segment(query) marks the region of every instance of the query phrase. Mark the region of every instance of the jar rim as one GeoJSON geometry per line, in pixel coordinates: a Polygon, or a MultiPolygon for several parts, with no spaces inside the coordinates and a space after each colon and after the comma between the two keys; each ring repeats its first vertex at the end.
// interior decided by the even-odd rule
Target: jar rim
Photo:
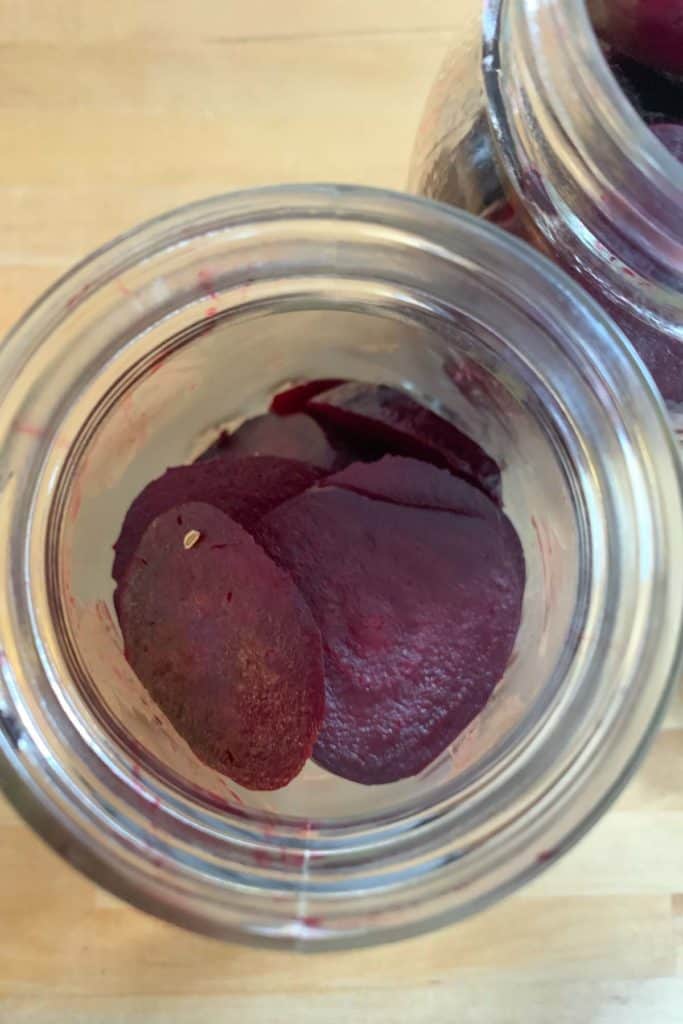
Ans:
{"type": "Polygon", "coordinates": [[[510,135],[502,112],[506,102],[498,81],[502,21],[509,14],[515,41],[516,60],[526,62],[539,106],[552,114],[561,126],[562,145],[568,145],[567,174],[573,174],[570,162],[578,155],[582,175],[589,177],[576,186],[588,190],[597,206],[613,198],[605,194],[613,189],[625,207],[634,219],[634,238],[649,239],[653,249],[664,249],[673,263],[679,258],[683,240],[681,219],[671,217],[671,210],[683,207],[683,165],[655,134],[631,104],[612,71],[590,19],[586,0],[525,0],[518,4],[505,0],[486,0],[483,22],[484,86],[488,101],[488,113],[494,128],[494,138],[505,140],[498,155],[510,148],[510,135]],[[617,152],[621,169],[618,181],[612,176],[617,152]]]}
{"type": "MultiPolygon", "coordinates": [[[[31,499],[29,491],[52,439],[37,443],[30,456],[35,464],[18,485],[10,442],[22,384],[11,401],[0,401],[0,523],[9,525],[0,542],[0,567],[4,581],[0,597],[0,784],[24,816],[59,851],[97,881],[159,915],[209,933],[268,944],[328,948],[399,938],[462,917],[515,888],[548,865],[547,842],[556,854],[569,848],[613,800],[639,761],[657,725],[683,660],[683,599],[669,583],[643,603],[638,621],[643,637],[649,626],[641,617],[657,607],[644,674],[635,671],[624,689],[622,705],[607,712],[572,763],[584,802],[566,791],[527,793],[523,819],[473,824],[467,831],[446,804],[432,809],[431,821],[403,821],[401,835],[377,837],[397,857],[410,837],[421,836],[421,869],[401,877],[388,869],[382,891],[401,891],[403,903],[389,912],[371,885],[354,908],[355,895],[346,892],[347,907],[334,927],[309,913],[270,931],[239,884],[193,888],[191,871],[180,896],[162,866],[112,835],[82,834],[59,782],[59,765],[48,765],[28,716],[33,675],[45,672],[38,653],[20,651],[23,620],[18,610],[28,552],[18,530],[31,499]],[[233,899],[235,912],[229,920],[208,911],[208,898],[219,892],[233,899]],[[479,866],[465,882],[459,872],[462,847],[477,851],[479,866]],[[657,651],[655,641],[665,623],[677,629],[657,651]],[[253,913],[257,919],[240,927],[239,918],[253,913]],[[486,868],[496,875],[495,884],[481,877],[486,868]]],[[[429,247],[444,257],[508,267],[527,282],[533,299],[535,281],[547,281],[562,319],[577,320],[572,354],[579,364],[599,364],[608,352],[614,357],[611,371],[624,387],[628,407],[624,416],[637,417],[642,449],[627,444],[626,463],[652,486],[637,497],[653,532],[661,530],[659,556],[671,557],[670,544],[682,545],[683,479],[663,408],[631,347],[602,311],[548,260],[483,221],[428,200],[354,186],[314,185],[266,188],[207,199],[165,214],[124,234],[77,265],[30,308],[0,349],[0,391],[25,377],[27,394],[35,384],[33,360],[57,325],[84,312],[89,299],[125,267],[144,263],[225,227],[248,226],[254,219],[316,223],[336,220],[394,233],[399,246],[429,247]]],[[[306,845],[283,840],[283,848],[305,858],[310,877],[316,873],[306,845]]],[[[666,567],[655,560],[656,579],[663,583],[666,567]]],[[[136,795],[128,784],[127,799],[136,795]]],[[[500,286],[514,289],[512,280],[500,286]]]]}

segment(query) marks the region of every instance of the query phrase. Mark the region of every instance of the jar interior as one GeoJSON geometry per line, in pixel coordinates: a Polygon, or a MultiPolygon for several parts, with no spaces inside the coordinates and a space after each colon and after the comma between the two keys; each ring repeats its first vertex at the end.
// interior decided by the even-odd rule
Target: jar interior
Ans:
{"type": "Polygon", "coordinates": [[[575,462],[567,453],[561,396],[547,393],[530,365],[473,317],[452,312],[448,316],[367,292],[319,296],[289,287],[286,295],[258,297],[219,311],[210,295],[169,314],[119,345],[104,369],[75,399],[68,417],[79,426],[52,502],[46,562],[56,567],[50,589],[58,645],[71,670],[63,678],[62,702],[82,734],[125,771],[146,771],[186,801],[231,813],[259,812],[290,823],[365,822],[396,818],[411,807],[430,805],[444,786],[470,785],[530,739],[553,698],[581,625],[580,579],[587,562],[575,462]],[[497,460],[503,472],[504,506],[522,540],[528,572],[522,622],[511,661],[490,702],[470,726],[422,775],[384,786],[364,787],[334,776],[310,762],[290,785],[273,793],[247,791],[201,763],[152,702],[126,662],[112,601],[112,547],[131,501],[144,486],[170,466],[192,461],[222,429],[266,410],[272,394],[291,382],[320,377],[346,378],[399,386],[462,428],[497,460]]]}

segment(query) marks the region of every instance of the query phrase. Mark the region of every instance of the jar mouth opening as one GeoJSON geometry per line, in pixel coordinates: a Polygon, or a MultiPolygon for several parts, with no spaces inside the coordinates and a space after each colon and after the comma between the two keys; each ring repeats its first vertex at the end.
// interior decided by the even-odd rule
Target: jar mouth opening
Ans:
{"type": "MultiPolygon", "coordinates": [[[[233,817],[244,830],[269,829],[271,835],[294,840],[315,831],[319,848],[333,850],[347,835],[355,846],[372,845],[383,830],[406,829],[411,822],[445,804],[456,808],[463,794],[482,792],[488,782],[520,749],[532,743],[560,702],[563,682],[571,672],[577,671],[582,636],[588,627],[588,606],[594,603],[590,575],[580,580],[575,599],[567,645],[560,654],[545,687],[515,726],[488,754],[454,777],[430,790],[419,800],[405,798],[383,810],[335,817],[275,813],[250,807],[233,792],[228,799],[189,783],[148,750],[142,749],[105,705],[93,687],[79,650],[79,641],[68,624],[70,587],[61,560],[63,535],[68,531],[69,506],[79,486],[79,473],[91,439],[103,425],[113,404],[123,401],[137,381],[154,372],[155,365],[168,358],[168,353],[155,352],[153,361],[133,366],[129,381],[117,381],[116,389],[82,426],[63,463],[46,522],[47,599],[53,620],[60,623],[66,658],[54,672],[63,678],[65,667],[77,682],[78,700],[72,701],[62,692],[62,701],[74,724],[98,758],[115,767],[122,779],[128,779],[133,764],[137,786],[145,785],[170,814],[187,823],[188,806],[199,813],[189,815],[200,830],[209,833],[220,831],[222,815],[233,817]]],[[[580,529],[587,537],[594,533],[582,496],[576,495],[580,529]]],[[[206,329],[201,323],[189,329],[186,336],[172,339],[174,346],[190,343],[206,329]]],[[[336,309],[341,305],[342,282],[336,285],[336,309]]],[[[251,316],[247,302],[237,316],[251,316]]],[[[234,317],[228,309],[217,319],[234,317]]],[[[538,523],[539,544],[543,544],[538,523]]]]}
{"type": "MultiPolygon", "coordinates": [[[[0,491],[0,522],[8,526],[0,564],[7,585],[0,598],[0,704],[2,784],[55,844],[68,835],[71,854],[99,879],[157,912],[208,932],[246,936],[226,910],[226,899],[250,916],[254,900],[282,895],[285,917],[269,937],[261,906],[252,938],[281,942],[358,943],[358,922],[329,904],[343,898],[377,938],[397,937],[482,906],[544,866],[539,850],[568,848],[624,783],[656,724],[680,661],[680,598],[655,586],[681,520],[681,476],[662,408],[615,328],[550,263],[476,219],[422,200],[367,189],[316,186],[265,190],[206,200],[134,230],[78,266],[39,301],[14,330],[0,354],[0,381],[19,380],[12,401],[0,403],[0,465],[14,475],[0,491]],[[336,245],[358,230],[364,246],[389,241],[398,257],[393,272],[405,297],[413,252],[474,270],[513,302],[518,280],[550,282],[554,307],[545,322],[542,303],[528,322],[546,328],[555,314],[576,326],[569,344],[578,387],[603,386],[606,395],[622,381],[642,416],[642,437],[618,437],[634,491],[632,511],[622,513],[645,532],[637,567],[645,574],[639,599],[630,606],[636,638],[620,638],[621,653],[649,665],[642,693],[635,667],[619,703],[602,705],[600,720],[587,729],[564,767],[587,789],[587,760],[604,759],[587,811],[556,777],[552,785],[522,783],[518,758],[499,765],[498,790],[509,787],[501,803],[472,786],[467,821],[453,787],[432,792],[429,805],[402,809],[385,820],[333,823],[326,834],[323,822],[286,821],[266,837],[259,831],[268,817],[235,813],[227,831],[232,864],[221,866],[220,823],[207,806],[192,821],[146,770],[132,775],[125,759],[81,776],[81,766],[56,763],[36,723],[42,714],[35,680],[43,675],[47,689],[62,688],[43,648],[41,616],[52,617],[58,576],[31,591],[53,537],[60,532],[59,496],[72,492],[69,477],[80,456],[74,448],[60,452],[51,428],[28,449],[17,449],[16,419],[47,383],[40,354],[57,328],[80,319],[90,332],[89,304],[129,266],[154,271],[155,260],[189,258],[193,244],[228,233],[250,236],[272,221],[283,234],[295,223],[297,243],[324,248],[331,225],[336,245]],[[377,900],[389,891],[409,903],[425,898],[424,910],[387,924],[377,900]],[[658,602],[667,606],[660,617],[679,632],[657,652],[644,621],[658,602]],[[87,830],[99,817],[97,784],[109,773],[107,834],[87,830]],[[438,912],[432,899],[442,901],[466,860],[470,874],[461,881],[466,898],[438,912]],[[319,900],[325,904],[326,927],[310,922],[320,914],[299,912],[292,927],[292,904],[301,905],[303,883],[308,909],[319,900]],[[189,833],[169,832],[181,826],[206,845],[202,861],[186,850],[189,833]],[[160,884],[185,889],[183,910],[159,893],[160,884]],[[79,814],[69,805],[75,791],[64,785],[64,770],[78,774],[79,814]],[[509,862],[492,887],[481,878],[486,869],[500,871],[504,853],[509,862]],[[615,367],[601,366],[601,348],[616,346],[615,367]],[[51,496],[49,507],[36,509],[35,494],[46,486],[51,496]],[[646,441],[660,445],[656,467],[650,463],[646,441]],[[208,898],[215,898],[221,919],[205,911],[208,898]],[[275,849],[284,856],[277,864],[260,862],[275,849]],[[32,651],[19,650],[28,637],[38,638],[32,651]],[[198,903],[188,912],[189,893],[198,903]],[[399,271],[398,253],[408,260],[399,271]],[[258,896],[243,890],[261,886],[258,896]],[[608,748],[614,761],[603,763],[608,748]]],[[[615,632],[606,595],[600,592],[599,628],[591,639],[582,634],[586,616],[576,620],[575,650],[563,668],[563,678],[600,662],[609,673],[617,651],[600,649],[615,632]]],[[[623,565],[599,513],[587,468],[586,529],[602,552],[593,552],[591,585],[600,591],[611,572],[618,592],[623,565]]],[[[254,268],[238,268],[222,316],[260,302],[268,280],[250,282],[249,302],[238,291],[254,268]]],[[[549,764],[543,738],[529,734],[527,770],[549,764]]],[[[113,349],[101,352],[97,370],[123,391],[113,349]]],[[[353,302],[355,284],[334,269],[335,303],[353,302]]],[[[50,424],[69,419],[69,391],[54,400],[50,424]]],[[[89,425],[73,423],[73,437],[87,447],[89,425]]],[[[302,293],[303,269],[280,298],[302,293]]],[[[586,710],[585,698],[565,702],[579,719],[586,710]]],[[[331,286],[310,280],[306,301],[331,286]]],[[[444,297],[436,294],[430,317],[447,308],[444,297]]],[[[611,528],[618,529],[618,510],[607,502],[611,528]]],[[[559,693],[554,717],[569,713],[559,693]]],[[[166,316],[178,305],[178,296],[170,293],[166,316]]],[[[71,718],[68,741],[78,742],[71,718]]],[[[154,323],[163,323],[162,307],[156,308],[154,323]]],[[[583,437],[581,442],[589,449],[597,438],[583,437]]],[[[566,401],[581,404],[579,391],[566,401]]]]}

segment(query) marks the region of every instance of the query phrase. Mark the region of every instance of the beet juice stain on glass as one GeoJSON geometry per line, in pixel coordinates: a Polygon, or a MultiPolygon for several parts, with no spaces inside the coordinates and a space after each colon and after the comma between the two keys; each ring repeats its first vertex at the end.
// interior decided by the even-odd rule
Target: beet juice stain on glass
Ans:
{"type": "Polygon", "coordinates": [[[610,313],[638,350],[670,408],[676,425],[683,425],[683,191],[681,78],[683,4],[652,4],[637,0],[591,5],[602,38],[598,38],[584,0],[486,0],[483,17],[475,4],[470,11],[470,33],[456,42],[433,87],[414,152],[411,188],[484,216],[531,242],[560,264],[610,313]]]}

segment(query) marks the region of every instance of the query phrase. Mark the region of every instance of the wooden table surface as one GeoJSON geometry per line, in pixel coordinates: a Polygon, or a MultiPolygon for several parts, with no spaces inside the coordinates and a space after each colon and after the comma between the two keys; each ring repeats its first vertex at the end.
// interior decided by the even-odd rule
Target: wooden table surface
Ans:
{"type": "MultiPolygon", "coordinates": [[[[56,275],[108,237],[161,210],[210,193],[276,181],[337,180],[401,187],[423,99],[466,0],[4,0],[0,2],[0,334],[56,275]]],[[[169,927],[115,900],[67,867],[0,801],[0,1022],[43,1024],[216,1024],[225,1020],[255,1024],[395,1024],[442,1024],[681,1024],[683,1020],[683,702],[680,695],[644,767],[614,808],[579,846],[529,888],[474,920],[430,936],[375,950],[304,958],[221,945],[169,927]]]]}

